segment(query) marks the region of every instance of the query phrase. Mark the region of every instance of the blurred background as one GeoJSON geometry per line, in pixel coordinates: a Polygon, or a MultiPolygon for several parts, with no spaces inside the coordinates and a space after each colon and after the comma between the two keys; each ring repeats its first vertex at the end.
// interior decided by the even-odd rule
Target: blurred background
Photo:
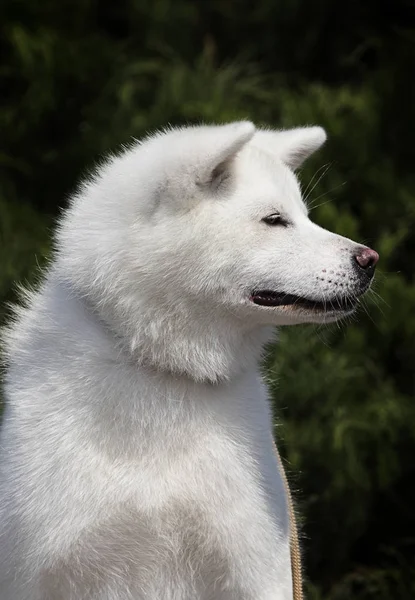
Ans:
{"type": "Polygon", "coordinates": [[[54,222],[79,178],[106,152],[167,123],[221,122],[244,118],[279,128],[318,123],[328,129],[329,141],[299,174],[314,209],[310,215],[317,223],[376,248],[382,257],[373,291],[354,323],[327,328],[301,327],[282,330],[280,346],[270,349],[265,367],[271,381],[280,446],[296,493],[303,537],[309,600],[415,599],[415,284],[412,276],[415,259],[415,126],[415,4],[413,0],[352,0],[340,3],[333,0],[200,0],[3,0],[0,9],[1,50],[0,143],[0,320],[5,318],[7,302],[15,300],[15,282],[33,282],[39,267],[47,261],[54,222]]]}

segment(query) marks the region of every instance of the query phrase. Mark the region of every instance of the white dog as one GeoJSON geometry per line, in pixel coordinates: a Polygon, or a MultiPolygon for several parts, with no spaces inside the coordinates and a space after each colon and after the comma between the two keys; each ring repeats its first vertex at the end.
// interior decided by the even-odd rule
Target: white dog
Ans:
{"type": "Polygon", "coordinates": [[[264,344],[273,336],[273,326],[336,320],[350,313],[369,286],[378,257],[375,251],[322,229],[310,221],[293,170],[325,141],[325,133],[319,126],[283,131],[257,130],[250,122],[173,129],[148,138],[108,161],[79,189],[61,223],[56,238],[56,253],[39,291],[29,294],[5,334],[7,368],[5,390],[7,402],[1,436],[0,525],[0,600],[288,600],[292,598],[286,494],[273,448],[270,408],[258,366],[264,344]]]}

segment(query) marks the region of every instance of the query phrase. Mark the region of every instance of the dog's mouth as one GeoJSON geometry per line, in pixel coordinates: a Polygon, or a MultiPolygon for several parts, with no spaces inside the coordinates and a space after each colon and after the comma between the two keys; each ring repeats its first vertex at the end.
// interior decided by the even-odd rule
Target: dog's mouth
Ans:
{"type": "Polygon", "coordinates": [[[282,292],[277,292],[269,290],[257,290],[252,293],[251,300],[256,305],[268,307],[283,307],[290,306],[295,309],[304,309],[308,311],[325,312],[350,312],[357,306],[358,298],[340,297],[334,297],[321,301],[310,299],[296,295],[282,292]]]}

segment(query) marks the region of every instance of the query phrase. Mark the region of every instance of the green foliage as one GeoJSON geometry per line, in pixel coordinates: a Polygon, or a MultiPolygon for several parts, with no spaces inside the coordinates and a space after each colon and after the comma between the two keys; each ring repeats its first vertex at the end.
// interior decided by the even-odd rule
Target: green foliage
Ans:
{"type": "Polygon", "coordinates": [[[0,311],[0,319],[3,319],[7,308],[7,303],[13,301],[17,282],[23,283],[33,278],[36,264],[40,266],[48,253],[49,239],[47,224],[48,219],[42,216],[28,204],[21,203],[17,205],[0,198],[0,240],[3,251],[0,269],[0,296],[1,300],[0,311]]]}
{"type": "Polygon", "coordinates": [[[279,426],[277,431],[298,498],[304,526],[309,599],[328,600],[413,599],[415,592],[415,489],[413,485],[415,441],[415,345],[415,289],[412,266],[415,259],[415,192],[413,128],[415,87],[409,85],[415,64],[415,31],[408,26],[410,1],[396,0],[393,4],[354,0],[339,7],[333,0],[275,2],[262,0],[250,4],[237,0],[194,3],[189,0],[122,0],[118,2],[83,0],[30,2],[26,0],[4,0],[1,10],[2,45],[0,125],[2,129],[0,211],[0,305],[14,299],[14,282],[31,280],[49,252],[52,222],[82,173],[107,151],[166,123],[225,121],[244,118],[279,127],[316,123],[327,127],[329,144],[299,173],[315,219],[319,224],[376,247],[382,257],[374,291],[353,323],[327,328],[300,327],[281,331],[279,346],[270,350],[266,363],[279,426]]]}

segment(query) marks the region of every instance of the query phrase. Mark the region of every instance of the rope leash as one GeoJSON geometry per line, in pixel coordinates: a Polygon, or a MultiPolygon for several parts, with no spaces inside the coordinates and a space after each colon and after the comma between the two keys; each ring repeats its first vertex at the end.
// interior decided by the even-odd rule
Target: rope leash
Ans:
{"type": "Polygon", "coordinates": [[[274,447],[283,480],[287,498],[290,526],[290,551],[292,575],[293,600],[304,600],[302,580],[302,571],[301,556],[296,519],[291,492],[284,467],[279,452],[274,441],[274,447]]]}

